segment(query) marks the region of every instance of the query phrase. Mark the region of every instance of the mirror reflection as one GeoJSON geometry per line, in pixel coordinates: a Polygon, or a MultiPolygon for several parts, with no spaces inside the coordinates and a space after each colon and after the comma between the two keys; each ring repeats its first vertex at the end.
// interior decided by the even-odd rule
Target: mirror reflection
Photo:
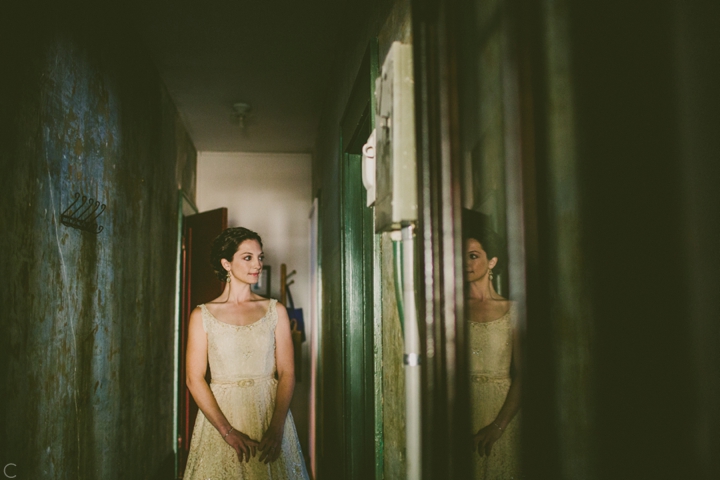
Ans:
{"type": "Polygon", "coordinates": [[[517,308],[515,304],[497,292],[496,282],[507,266],[506,243],[489,225],[488,216],[465,208],[463,214],[465,286],[469,353],[470,391],[473,436],[475,479],[521,479],[519,451],[520,440],[519,413],[520,407],[521,371],[517,308]]]}

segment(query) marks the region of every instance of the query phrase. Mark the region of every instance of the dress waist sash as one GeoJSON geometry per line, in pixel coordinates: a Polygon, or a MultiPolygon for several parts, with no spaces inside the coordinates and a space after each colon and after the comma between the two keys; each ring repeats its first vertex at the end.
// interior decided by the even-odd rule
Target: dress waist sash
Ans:
{"type": "Polygon", "coordinates": [[[215,378],[211,379],[211,384],[217,385],[230,386],[251,387],[255,385],[260,384],[267,382],[276,382],[276,378],[272,375],[267,376],[239,378],[229,379],[220,378],[216,379],[215,378]]]}

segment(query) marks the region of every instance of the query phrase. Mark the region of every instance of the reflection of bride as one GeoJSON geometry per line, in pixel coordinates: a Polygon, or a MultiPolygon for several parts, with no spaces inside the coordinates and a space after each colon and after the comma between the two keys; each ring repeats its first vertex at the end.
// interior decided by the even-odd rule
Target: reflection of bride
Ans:
{"type": "Polygon", "coordinates": [[[465,275],[467,290],[468,330],[470,349],[470,368],[471,406],[473,418],[474,446],[479,456],[474,456],[475,478],[491,480],[521,479],[519,451],[520,429],[518,419],[513,420],[520,408],[520,354],[516,327],[517,319],[516,309],[512,303],[497,293],[492,283],[493,269],[497,271],[504,266],[501,262],[503,249],[497,235],[485,226],[481,214],[471,211],[464,211],[465,261],[465,275]]]}

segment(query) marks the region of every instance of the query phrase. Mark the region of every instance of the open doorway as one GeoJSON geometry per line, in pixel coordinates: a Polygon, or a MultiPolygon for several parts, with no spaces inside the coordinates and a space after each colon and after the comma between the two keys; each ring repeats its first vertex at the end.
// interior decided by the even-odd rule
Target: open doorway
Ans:
{"type": "Polygon", "coordinates": [[[227,226],[227,208],[221,208],[196,214],[197,208],[182,197],[181,203],[189,205],[193,208],[184,208],[179,221],[180,242],[179,257],[179,298],[177,339],[178,343],[176,390],[177,445],[176,468],[177,479],[183,477],[198,408],[186,385],[185,357],[190,314],[195,307],[219,296],[222,292],[224,284],[218,280],[209,262],[211,243],[227,226]]]}

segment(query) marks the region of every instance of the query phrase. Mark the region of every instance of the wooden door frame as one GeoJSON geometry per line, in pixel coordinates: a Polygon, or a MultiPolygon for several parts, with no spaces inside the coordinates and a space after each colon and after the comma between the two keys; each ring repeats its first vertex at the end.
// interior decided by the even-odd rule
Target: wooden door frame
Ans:
{"type": "Polygon", "coordinates": [[[310,324],[310,379],[311,385],[309,439],[310,450],[308,454],[310,459],[309,467],[311,478],[316,478],[318,471],[317,465],[318,451],[318,412],[322,412],[323,385],[322,327],[322,250],[320,246],[322,235],[322,217],[320,213],[321,196],[322,192],[318,191],[314,199],[310,217],[311,238],[310,243],[311,249],[311,299],[309,320],[310,324]]]}
{"type": "Polygon", "coordinates": [[[195,204],[183,190],[178,190],[177,225],[176,252],[176,286],[174,339],[175,355],[173,382],[173,450],[175,454],[175,478],[178,478],[182,461],[181,456],[182,448],[180,444],[180,409],[182,404],[180,400],[181,391],[180,386],[181,373],[184,367],[181,365],[183,336],[182,328],[184,311],[183,300],[184,281],[183,272],[185,268],[186,257],[184,239],[184,216],[192,214],[197,214],[198,210],[195,204]]]}
{"type": "MultiPolygon", "coordinates": [[[[203,212],[197,212],[197,208],[188,198],[183,198],[180,205],[184,207],[184,200],[190,203],[191,208],[182,213],[178,223],[180,229],[179,266],[177,284],[178,288],[177,349],[176,401],[177,405],[176,416],[176,477],[183,475],[186,463],[196,417],[199,409],[185,384],[185,352],[190,315],[196,305],[210,301],[222,292],[223,283],[215,278],[215,274],[211,273],[209,264],[204,260],[199,270],[193,271],[200,265],[193,266],[193,256],[198,247],[204,245],[208,247],[208,256],[211,239],[217,234],[207,230],[207,225],[198,229],[198,234],[194,236],[192,224],[201,214],[205,222],[210,218],[219,222],[218,233],[227,228],[227,209],[223,207],[203,212]],[[198,243],[193,237],[199,238],[203,241],[198,243]],[[198,291],[203,293],[198,299],[198,291]],[[191,222],[188,217],[195,217],[191,222]],[[201,284],[203,288],[196,288],[201,284]],[[203,278],[203,270],[206,278],[203,278]]],[[[210,381],[209,365],[205,380],[210,381]]],[[[208,258],[204,254],[197,258],[208,258]]]]}

